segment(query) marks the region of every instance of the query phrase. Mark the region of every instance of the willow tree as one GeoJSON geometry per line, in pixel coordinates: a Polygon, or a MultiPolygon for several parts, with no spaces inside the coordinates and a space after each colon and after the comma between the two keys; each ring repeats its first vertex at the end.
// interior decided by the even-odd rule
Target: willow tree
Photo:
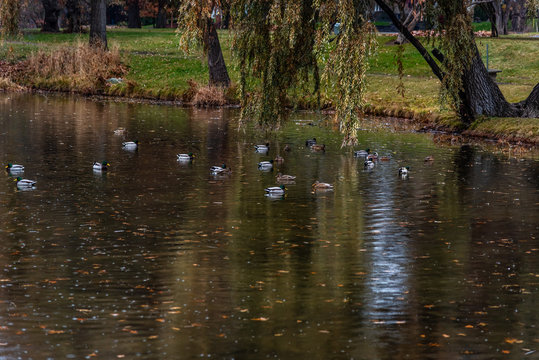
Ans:
{"type": "Polygon", "coordinates": [[[209,72],[209,86],[229,87],[230,80],[220,44],[215,24],[212,15],[216,9],[220,5],[220,1],[216,0],[181,0],[179,8],[178,28],[181,32],[180,39],[180,46],[187,52],[191,48],[197,44],[202,44],[203,49],[207,57],[209,72]]]}
{"type": "Polygon", "coordinates": [[[280,1],[241,0],[233,2],[233,17],[237,33],[236,48],[240,58],[241,76],[240,90],[243,101],[242,118],[257,119],[260,126],[267,127],[278,126],[283,119],[288,90],[293,87],[301,87],[308,82],[312,84],[308,90],[319,94],[321,80],[327,79],[333,89],[328,90],[336,95],[336,117],[345,136],[343,144],[353,144],[356,140],[359,114],[363,105],[363,96],[368,57],[375,49],[374,27],[367,17],[370,7],[368,1],[345,0],[338,2],[332,0],[280,1]],[[249,81],[252,77],[260,80],[251,83],[251,93],[247,96],[249,81]],[[340,33],[335,37],[333,30],[338,21],[340,33]],[[319,63],[323,64],[323,68],[319,67],[319,63]]]}
{"type": "MultiPolygon", "coordinates": [[[[319,67],[324,81],[331,86],[330,92],[335,94],[335,116],[344,135],[343,145],[355,144],[358,119],[363,106],[363,96],[368,59],[374,52],[374,28],[368,20],[372,7],[371,0],[293,0],[239,0],[234,2],[234,16],[237,33],[236,47],[240,58],[242,99],[244,99],[243,118],[257,119],[260,125],[278,126],[283,117],[287,93],[289,89],[305,83],[310,77],[313,91],[319,91],[319,67]],[[335,35],[334,24],[339,22],[339,33],[335,35]]],[[[463,124],[468,125],[479,115],[513,117],[539,117],[539,83],[526,100],[515,104],[508,103],[496,83],[492,80],[479,55],[471,25],[472,19],[468,10],[471,0],[425,0],[423,5],[425,16],[437,35],[430,38],[435,49],[431,55],[420,40],[411,34],[394,12],[394,7],[400,0],[374,0],[427,62],[433,73],[440,81],[443,96],[461,117],[463,124]]]]}
{"type": "Polygon", "coordinates": [[[19,34],[19,25],[20,3],[19,1],[7,0],[0,0],[0,25],[1,23],[0,31],[3,37],[10,37],[15,36],[19,34]]]}

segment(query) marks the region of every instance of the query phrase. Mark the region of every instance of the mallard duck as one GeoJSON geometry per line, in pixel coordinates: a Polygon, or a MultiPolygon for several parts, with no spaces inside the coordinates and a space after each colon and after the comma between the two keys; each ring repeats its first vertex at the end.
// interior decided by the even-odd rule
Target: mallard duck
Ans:
{"type": "Polygon", "coordinates": [[[24,167],[23,165],[8,163],[5,167],[7,172],[13,174],[21,173],[24,172],[24,167]]]}
{"type": "Polygon", "coordinates": [[[284,161],[284,158],[278,155],[277,155],[274,160],[275,163],[281,163],[281,165],[284,161]]]}
{"type": "Polygon", "coordinates": [[[278,173],[276,176],[276,181],[279,182],[288,182],[295,181],[296,177],[296,176],[281,174],[283,173],[278,173]]]}
{"type": "Polygon", "coordinates": [[[402,167],[400,168],[399,169],[398,173],[401,177],[405,177],[409,175],[408,174],[410,169],[409,167],[402,167]]]}
{"type": "Polygon", "coordinates": [[[370,169],[374,168],[375,164],[372,159],[369,159],[364,162],[364,166],[366,169],[370,169]]]}
{"type": "Polygon", "coordinates": [[[210,172],[214,175],[226,175],[231,173],[232,172],[231,168],[227,168],[226,164],[221,165],[223,166],[213,166],[210,168],[210,172]]]}
{"type": "Polygon", "coordinates": [[[312,145],[316,145],[317,143],[316,138],[313,137],[312,139],[307,139],[305,143],[306,148],[307,147],[311,147],[312,145]]]}
{"type": "Polygon", "coordinates": [[[378,159],[378,153],[376,152],[373,153],[369,154],[366,157],[367,160],[373,160],[373,161],[378,159]]]}
{"type": "Polygon", "coordinates": [[[270,150],[269,149],[270,144],[268,143],[267,143],[263,145],[254,145],[255,149],[256,152],[261,153],[266,153],[270,150]]]}
{"type": "Polygon", "coordinates": [[[261,170],[269,170],[273,168],[273,160],[268,160],[270,161],[263,161],[258,163],[258,168],[261,170]]]}
{"type": "Polygon", "coordinates": [[[291,147],[287,144],[286,144],[283,150],[287,152],[290,152],[291,151],[291,147]]]}
{"type": "Polygon", "coordinates": [[[186,154],[185,153],[179,154],[177,154],[177,160],[180,161],[192,161],[194,159],[195,155],[191,152],[190,152],[186,154]]]}
{"type": "Polygon", "coordinates": [[[354,151],[354,157],[365,157],[369,155],[370,149],[365,149],[367,150],[362,150],[354,151]]]}
{"type": "Polygon", "coordinates": [[[34,188],[36,183],[36,181],[32,180],[24,179],[20,177],[17,177],[15,180],[17,184],[17,188],[22,189],[34,188]]]}
{"type": "Polygon", "coordinates": [[[266,195],[274,195],[272,196],[279,195],[283,195],[285,192],[285,188],[284,184],[279,186],[265,188],[266,195]]]}
{"type": "Polygon", "coordinates": [[[316,144],[314,144],[310,146],[311,151],[325,151],[325,144],[320,145],[316,144]]]}
{"type": "Polygon", "coordinates": [[[123,149],[128,150],[136,150],[138,147],[139,141],[137,140],[134,141],[124,142],[122,144],[123,149]]]}
{"type": "Polygon", "coordinates": [[[434,156],[430,155],[424,158],[424,162],[430,162],[434,161],[434,156]]]}
{"type": "Polygon", "coordinates": [[[318,180],[314,183],[312,184],[312,188],[315,190],[331,190],[333,189],[333,185],[328,183],[320,182],[318,180]]]}
{"type": "Polygon", "coordinates": [[[93,166],[93,170],[96,171],[106,171],[110,165],[107,161],[104,161],[100,163],[98,162],[94,162],[93,166]]]}

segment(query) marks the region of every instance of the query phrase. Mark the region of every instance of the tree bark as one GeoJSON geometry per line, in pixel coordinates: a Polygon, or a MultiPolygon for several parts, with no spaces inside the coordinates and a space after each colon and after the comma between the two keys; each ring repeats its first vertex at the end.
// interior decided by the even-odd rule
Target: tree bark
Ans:
{"type": "Polygon", "coordinates": [[[512,27],[513,31],[522,33],[522,32],[526,31],[527,9],[527,5],[526,0],[510,0],[510,12],[512,27]]]}
{"type": "Polygon", "coordinates": [[[496,25],[497,31],[499,35],[508,35],[507,26],[509,17],[509,13],[507,5],[502,3],[502,0],[495,0],[490,3],[493,7],[496,19],[496,25]]]}
{"type": "Polygon", "coordinates": [[[166,10],[165,7],[166,0],[158,0],[158,11],[156,21],[156,28],[165,28],[167,24],[166,10]]]}
{"type": "Polygon", "coordinates": [[[90,30],[89,41],[91,46],[101,47],[107,49],[106,23],[106,4],[105,0],[91,0],[90,30]]]}
{"type": "Polygon", "coordinates": [[[230,80],[225,63],[216,28],[211,18],[208,18],[206,27],[208,33],[205,37],[207,51],[209,71],[209,85],[212,86],[228,87],[230,84],[230,80]]]}
{"type": "Polygon", "coordinates": [[[486,12],[489,17],[489,20],[491,24],[491,37],[499,37],[498,29],[496,24],[496,14],[493,6],[491,2],[487,2],[489,3],[483,3],[479,4],[482,9],[486,12]]]}
{"type": "Polygon", "coordinates": [[[66,11],[67,9],[66,16],[67,24],[65,32],[70,33],[78,33],[82,32],[82,9],[81,5],[80,0],[66,0],[66,11]]]}
{"type": "MultiPolygon", "coordinates": [[[[475,47],[475,54],[469,67],[462,76],[463,88],[459,93],[460,106],[459,113],[462,119],[466,124],[470,124],[477,115],[482,115],[496,117],[535,117],[539,116],[539,84],[536,85],[527,99],[519,103],[512,104],[507,101],[498,86],[490,76],[482,60],[477,47],[475,47]]],[[[387,6],[383,0],[374,0],[390,18],[394,24],[403,34],[412,45],[420,52],[431,68],[434,74],[442,81],[444,73],[434,61],[430,55],[422,45],[406,28],[400,21],[391,9],[387,6]]],[[[436,57],[443,64],[444,60],[443,55],[438,52],[436,57]]]]}
{"type": "Polygon", "coordinates": [[[128,10],[128,28],[141,28],[140,8],[139,4],[139,0],[127,0],[128,10]]]}
{"type": "Polygon", "coordinates": [[[59,5],[57,0],[42,0],[42,4],[44,9],[44,21],[41,30],[43,32],[60,32],[59,25],[59,17],[62,9],[59,5]]]}

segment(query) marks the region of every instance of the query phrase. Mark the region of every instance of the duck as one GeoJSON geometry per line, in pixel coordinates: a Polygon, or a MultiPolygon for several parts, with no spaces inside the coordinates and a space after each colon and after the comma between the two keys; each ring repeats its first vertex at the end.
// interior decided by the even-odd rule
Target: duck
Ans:
{"type": "Polygon", "coordinates": [[[25,189],[34,188],[36,183],[36,181],[32,180],[24,179],[20,177],[18,177],[14,180],[17,182],[17,188],[21,189],[25,189]]]}
{"type": "Polygon", "coordinates": [[[370,149],[367,148],[366,150],[362,150],[354,151],[354,157],[367,157],[369,155],[370,149]]]}
{"type": "Polygon", "coordinates": [[[408,174],[410,169],[407,165],[407,167],[403,167],[399,168],[398,174],[402,177],[404,178],[404,177],[408,176],[408,174]]]}
{"type": "Polygon", "coordinates": [[[274,160],[275,163],[281,163],[281,165],[284,161],[284,158],[278,155],[277,155],[274,160]]]}
{"type": "Polygon", "coordinates": [[[325,153],[325,144],[320,145],[316,144],[314,144],[310,146],[310,150],[313,151],[324,151],[325,153]]]}
{"type": "Polygon", "coordinates": [[[283,150],[286,152],[290,152],[291,151],[291,147],[287,144],[285,145],[283,150]]]}
{"type": "Polygon", "coordinates": [[[255,149],[256,152],[261,153],[266,153],[270,150],[269,149],[270,144],[268,143],[261,145],[254,145],[255,149]]]}
{"type": "Polygon", "coordinates": [[[372,159],[367,159],[364,163],[364,167],[367,169],[373,169],[375,165],[375,164],[372,159]]]}
{"type": "Polygon", "coordinates": [[[318,180],[314,183],[312,184],[312,188],[315,190],[333,190],[333,185],[328,183],[320,182],[318,180]]]}
{"type": "Polygon", "coordinates": [[[434,156],[430,155],[424,158],[424,162],[430,162],[434,161],[434,156]]]}
{"type": "Polygon", "coordinates": [[[7,172],[13,174],[20,173],[24,172],[24,167],[23,165],[8,163],[5,167],[7,172]]]}
{"type": "Polygon", "coordinates": [[[266,196],[271,196],[282,195],[284,194],[286,189],[284,185],[279,185],[281,186],[277,186],[265,188],[266,196]]]}
{"type": "Polygon", "coordinates": [[[305,143],[306,148],[307,147],[311,147],[312,145],[316,145],[317,143],[316,137],[315,139],[314,137],[311,139],[307,139],[305,143]]]}
{"type": "Polygon", "coordinates": [[[114,135],[120,136],[125,134],[126,130],[125,128],[121,127],[114,130],[114,135]]]}
{"type": "Polygon", "coordinates": [[[226,175],[231,173],[232,172],[231,168],[227,168],[226,164],[222,164],[221,166],[212,166],[210,169],[211,174],[216,175],[226,175]]]}
{"type": "Polygon", "coordinates": [[[195,155],[191,152],[190,152],[186,154],[185,153],[177,154],[177,161],[191,161],[194,159],[195,155]]]}
{"type": "Polygon", "coordinates": [[[100,163],[98,162],[94,162],[93,166],[93,170],[96,171],[106,171],[110,165],[107,161],[104,161],[100,163]]]}
{"type": "Polygon", "coordinates": [[[122,147],[127,150],[136,150],[138,147],[139,141],[137,140],[133,141],[125,142],[122,143],[122,147]]]}
{"type": "Polygon", "coordinates": [[[258,163],[258,168],[261,170],[269,170],[273,168],[273,160],[268,160],[270,161],[263,161],[258,163]]]}
{"type": "Polygon", "coordinates": [[[373,161],[378,159],[378,153],[376,152],[369,154],[366,156],[367,160],[373,160],[373,161]]]}
{"type": "Polygon", "coordinates": [[[276,177],[276,181],[279,182],[290,182],[295,181],[296,177],[296,176],[289,175],[283,174],[279,172],[276,177]]]}

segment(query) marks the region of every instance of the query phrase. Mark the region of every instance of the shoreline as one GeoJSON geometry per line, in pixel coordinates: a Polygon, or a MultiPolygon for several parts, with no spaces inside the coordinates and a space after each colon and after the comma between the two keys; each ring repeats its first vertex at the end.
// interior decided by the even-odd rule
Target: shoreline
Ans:
{"type": "MultiPolygon", "coordinates": [[[[402,109],[390,108],[392,109],[383,109],[378,107],[375,111],[369,111],[368,107],[364,113],[365,118],[392,119],[397,121],[400,127],[397,131],[409,132],[440,133],[452,137],[458,137],[477,141],[492,142],[508,145],[536,148],[539,143],[539,136],[526,137],[516,135],[512,133],[506,134],[498,134],[491,132],[480,130],[470,129],[460,130],[454,127],[449,126],[426,116],[413,117],[412,112],[402,109]],[[403,113],[412,116],[402,116],[403,113]]],[[[234,109],[240,109],[240,105],[236,104],[227,104],[219,106],[197,106],[190,102],[186,102],[179,100],[167,100],[144,97],[134,97],[106,94],[86,94],[78,92],[68,91],[59,91],[39,89],[30,89],[23,87],[15,92],[22,93],[62,96],[74,96],[88,99],[93,101],[129,103],[179,107],[182,108],[198,108],[217,109],[221,108],[234,109]]],[[[312,109],[298,109],[295,111],[314,112],[319,111],[326,116],[330,117],[334,113],[333,109],[316,110],[312,109]]],[[[435,119],[440,119],[439,114],[432,114],[435,119]]],[[[4,93],[8,93],[12,90],[1,89],[4,93]]]]}

